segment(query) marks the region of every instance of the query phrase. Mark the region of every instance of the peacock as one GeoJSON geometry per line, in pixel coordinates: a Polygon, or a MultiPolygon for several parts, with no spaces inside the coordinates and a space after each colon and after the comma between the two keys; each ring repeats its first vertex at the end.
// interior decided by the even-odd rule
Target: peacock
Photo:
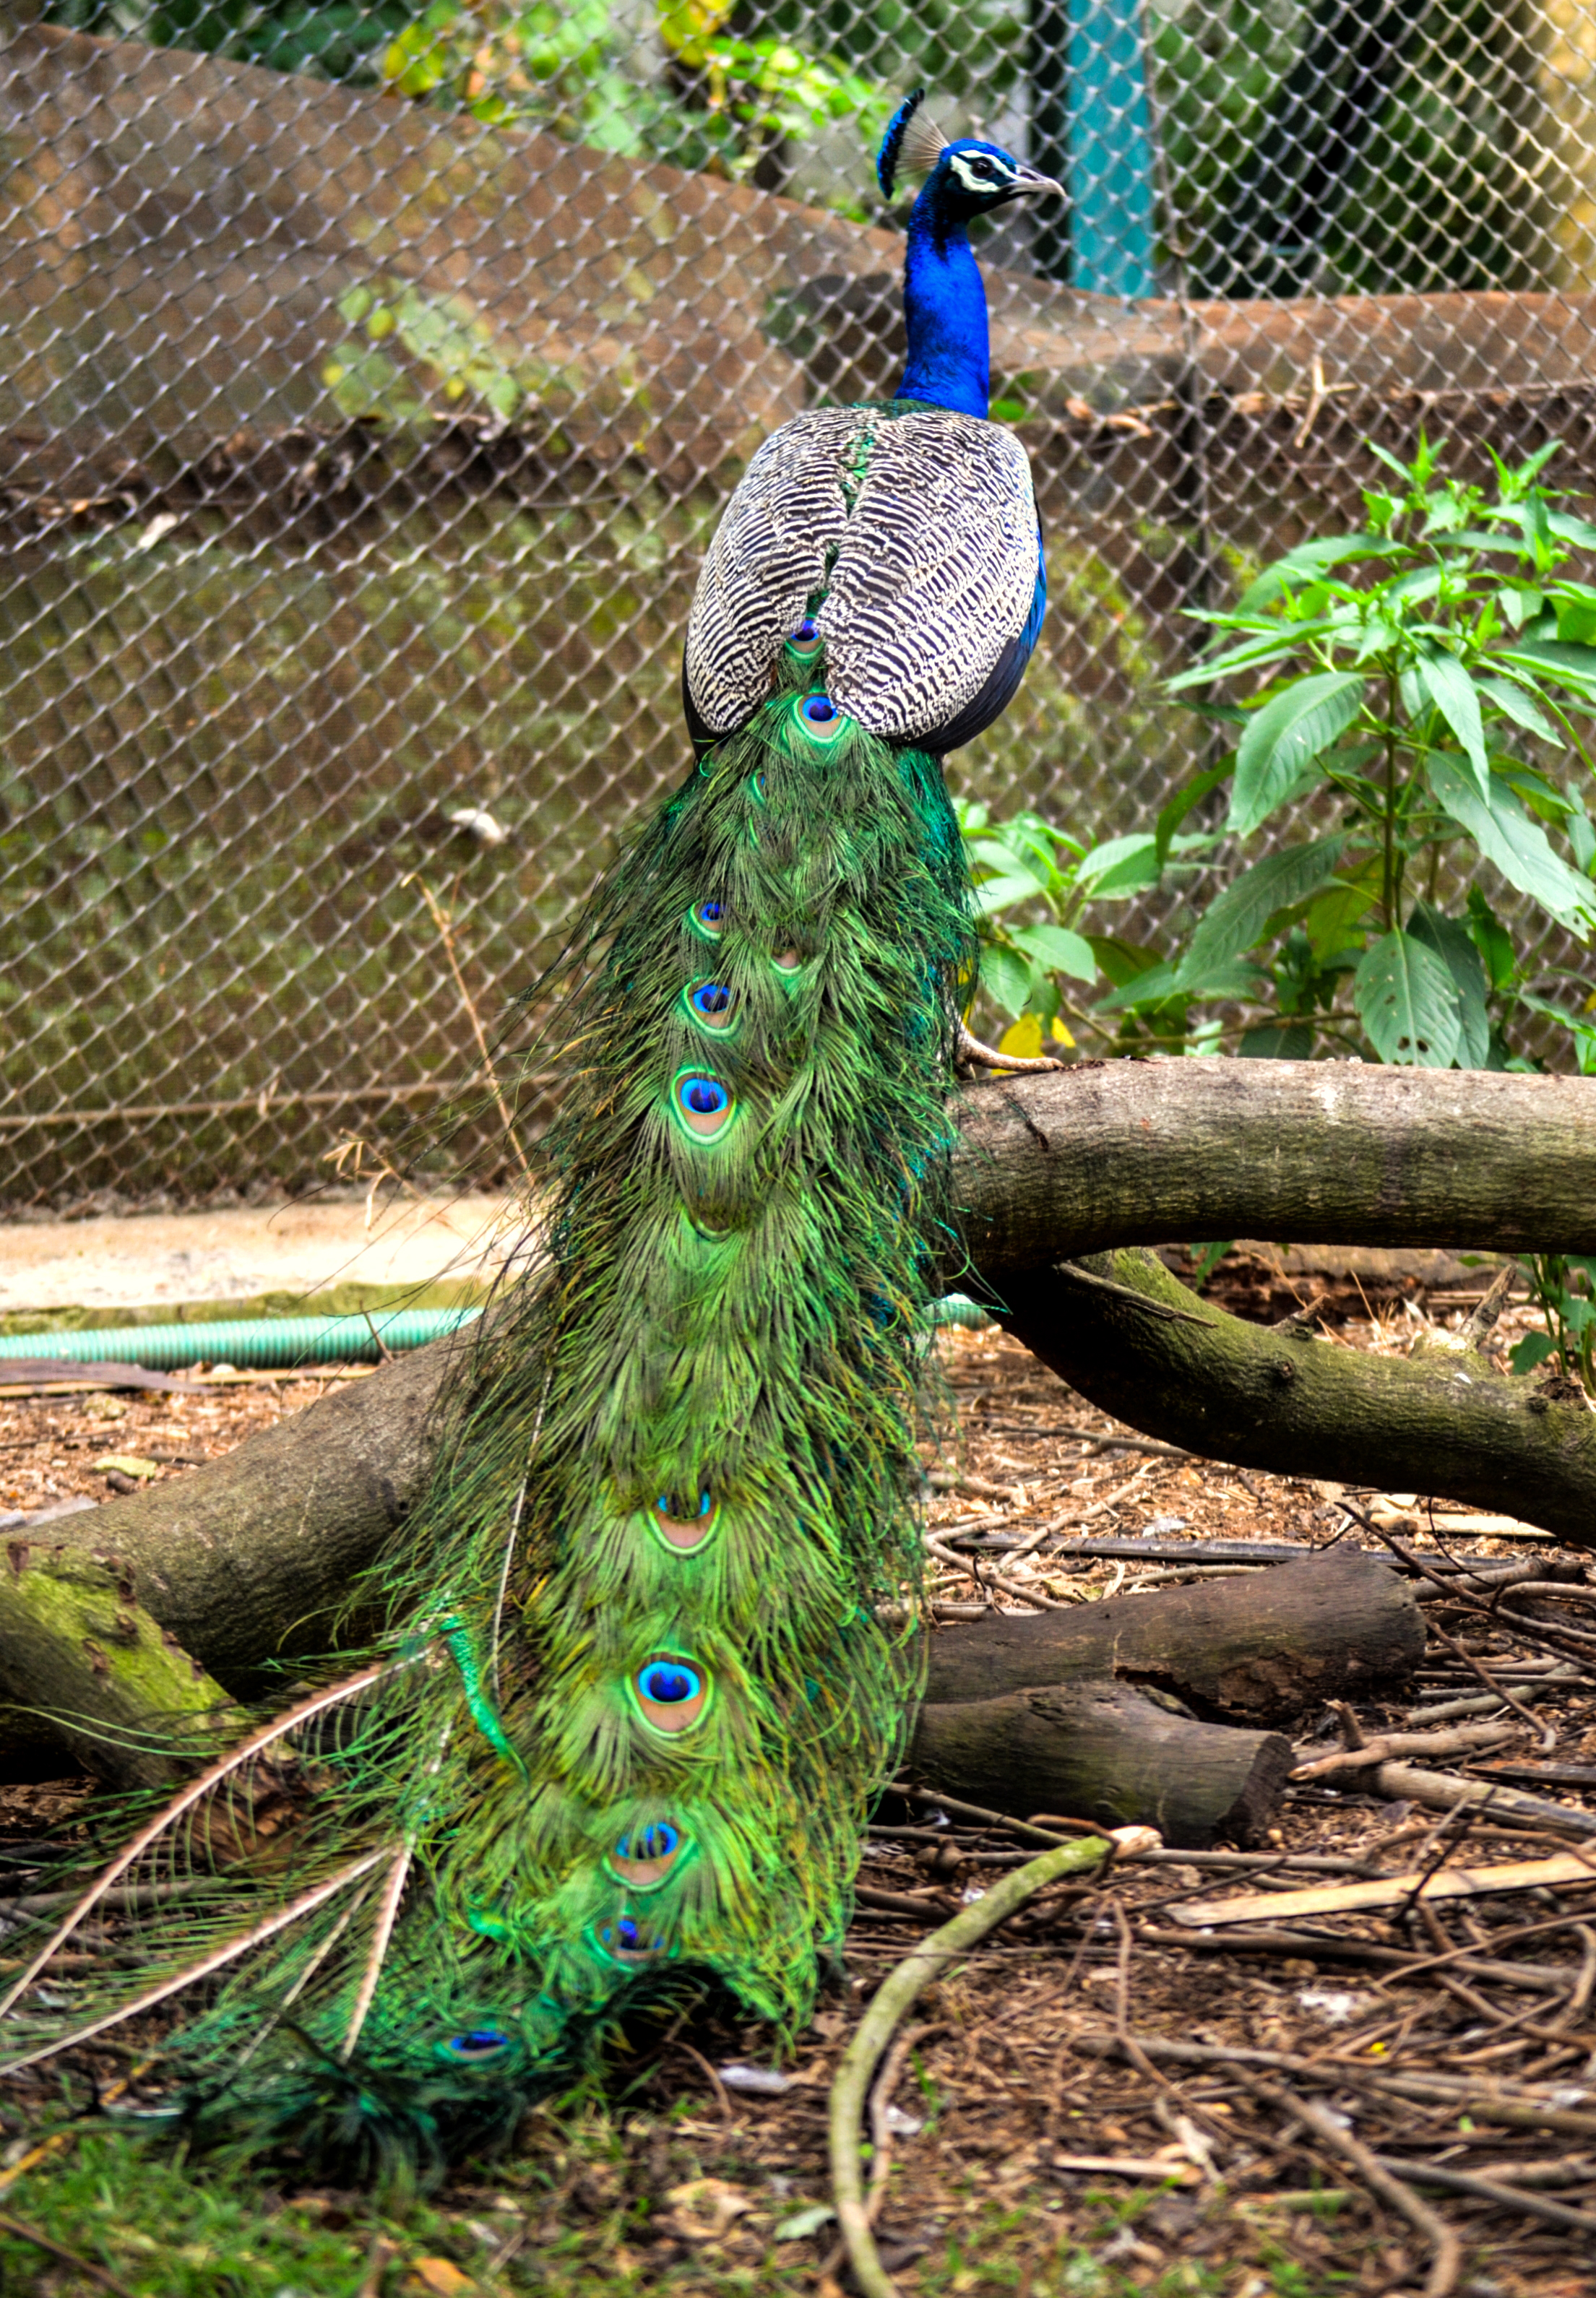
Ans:
{"type": "Polygon", "coordinates": [[[685,632],[682,686],[694,763],[600,884],[540,1003],[541,1051],[566,1072],[560,1110],[542,1146],[541,1256],[487,1325],[428,1494],[360,1601],[385,1628],[193,1772],[41,1934],[2,2000],[12,2072],[70,2050],[120,2091],[114,2111],[204,2140],[283,2147],[345,2178],[416,2176],[506,2137],[529,2101],[566,2082],[614,2038],[715,1988],[786,2035],[807,2021],[820,1975],[839,1958],[864,1813],[899,1760],[920,1685],[918,1459],[930,1285],[949,1249],[947,1097],[974,959],[972,894],[940,762],[1006,708],[1034,646],[1047,595],[1038,517],[1024,449],[988,419],[988,328],[971,222],[1057,186],[990,142],[942,138],[913,94],[894,113],[876,162],[883,195],[917,170],[905,269],[907,365],[890,401],[811,409],[756,451],[708,548],[685,632]],[[112,1962],[84,1955],[112,1907],[125,1922],[112,1962]]]}

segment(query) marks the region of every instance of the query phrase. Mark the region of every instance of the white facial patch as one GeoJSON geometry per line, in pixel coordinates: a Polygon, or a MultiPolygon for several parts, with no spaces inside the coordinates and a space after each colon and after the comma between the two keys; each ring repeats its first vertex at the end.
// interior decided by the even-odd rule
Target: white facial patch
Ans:
{"type": "Polygon", "coordinates": [[[988,195],[1005,188],[1014,181],[1014,171],[993,155],[969,156],[956,153],[948,160],[949,170],[964,190],[975,197],[988,195]]]}

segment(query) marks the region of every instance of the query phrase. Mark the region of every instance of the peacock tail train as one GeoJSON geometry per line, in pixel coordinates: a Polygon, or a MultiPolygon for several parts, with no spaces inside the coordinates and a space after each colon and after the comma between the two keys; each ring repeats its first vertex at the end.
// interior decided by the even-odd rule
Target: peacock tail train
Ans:
{"type": "Polygon", "coordinates": [[[294,2146],[355,2177],[434,2163],[497,2137],[631,2011],[715,1983],[781,2031],[806,2021],[822,1963],[839,1956],[865,1812],[897,1762],[920,1685],[918,1459],[931,1277],[947,1247],[951,1061],[975,957],[971,892],[939,757],[1005,707],[1024,666],[1046,595],[1028,467],[1017,442],[970,413],[922,399],[798,417],[757,455],[710,551],[688,636],[685,685],[699,763],[630,843],[588,907],[546,1036],[568,1079],[542,1152],[542,1257],[490,1319],[429,1493],[376,1575],[387,1632],[219,1757],[145,1821],[37,1946],[0,2002],[16,2070],[75,2046],[103,2071],[143,2065],[128,2110],[205,2137],[294,2146]],[[114,1907],[120,1959],[86,1969],[80,1950],[114,1907]]]}
{"type": "Polygon", "coordinates": [[[785,648],[781,690],[705,757],[611,873],[584,924],[589,977],[564,1019],[580,1062],[544,1151],[556,1194],[545,1266],[495,1327],[475,1406],[385,1576],[398,1627],[349,1694],[266,1748],[159,1835],[137,1872],[143,1896],[179,1893],[138,1925],[142,1998],[217,1947],[263,1934],[216,1974],[213,2001],[163,2043],[162,2071],[201,2125],[251,2117],[327,2154],[428,2151],[499,2127],[569,2058],[566,2046],[666,1971],[710,1974],[779,2028],[804,2022],[820,1955],[839,1950],[866,1802],[895,1764],[918,1684],[914,1448],[930,1259],[939,1239],[953,1018],[973,950],[963,851],[937,761],[871,735],[824,699],[814,643],[785,648]],[[231,1860],[224,1891],[198,1864],[225,1839],[231,1860]]]}

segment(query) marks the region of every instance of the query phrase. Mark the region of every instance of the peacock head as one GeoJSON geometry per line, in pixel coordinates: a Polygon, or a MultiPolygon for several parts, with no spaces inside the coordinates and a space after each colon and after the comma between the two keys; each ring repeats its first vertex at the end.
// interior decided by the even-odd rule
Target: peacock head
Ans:
{"type": "Polygon", "coordinates": [[[947,222],[963,224],[1019,199],[1046,193],[1062,194],[1062,186],[996,145],[968,136],[949,142],[922,111],[925,91],[917,89],[900,105],[889,124],[877,157],[877,176],[884,197],[890,201],[900,172],[922,172],[927,178],[919,199],[947,222]]]}

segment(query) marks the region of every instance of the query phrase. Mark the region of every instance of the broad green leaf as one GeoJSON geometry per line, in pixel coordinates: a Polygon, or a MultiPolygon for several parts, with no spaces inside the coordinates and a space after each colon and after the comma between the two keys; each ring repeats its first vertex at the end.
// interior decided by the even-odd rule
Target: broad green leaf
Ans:
{"type": "Polygon", "coordinates": [[[1286,658],[1300,651],[1310,639],[1323,634],[1329,626],[1322,617],[1310,622],[1280,625],[1267,635],[1253,638],[1167,681],[1164,690],[1171,695],[1245,669],[1286,658]]]}
{"type": "Polygon", "coordinates": [[[1515,793],[1498,777],[1493,776],[1489,805],[1482,800],[1464,762],[1453,753],[1435,752],[1426,760],[1426,772],[1436,801],[1462,828],[1511,885],[1534,900],[1552,916],[1584,938],[1596,912],[1591,882],[1556,854],[1541,826],[1531,819],[1515,793]]]}
{"type": "Polygon", "coordinates": [[[1001,946],[988,945],[980,951],[980,970],[981,984],[1001,1010],[1016,1018],[1027,1008],[1033,975],[1033,967],[1015,952],[1001,946]]]}
{"type": "Polygon", "coordinates": [[[1188,980],[1186,964],[1161,964],[1140,974],[1100,1000],[1094,1010],[1099,1013],[1161,1005],[1178,998],[1182,1001],[1194,997],[1228,1002],[1254,1003],[1269,992],[1269,976],[1261,968],[1233,958],[1188,980]]]}
{"type": "Polygon", "coordinates": [[[1596,700],[1596,647],[1562,643],[1551,640],[1526,639],[1501,653],[1501,661],[1565,686],[1585,700],[1596,700]]]}
{"type": "Polygon", "coordinates": [[[1231,762],[1228,760],[1198,774],[1163,806],[1157,818],[1154,833],[1156,851],[1161,864],[1167,858],[1172,839],[1185,819],[1231,772],[1231,762]]]}
{"type": "Polygon", "coordinates": [[[1154,951],[1118,936],[1093,934],[1086,937],[1100,968],[1112,984],[1119,988],[1162,963],[1154,951]]]}
{"type": "Polygon", "coordinates": [[[1313,959],[1321,969],[1348,954],[1349,946],[1360,933],[1363,922],[1379,897],[1378,874],[1371,871],[1368,875],[1331,884],[1309,905],[1302,921],[1313,959]]]}
{"type": "Polygon", "coordinates": [[[1336,740],[1360,713],[1365,681],[1353,672],[1331,672],[1295,681],[1253,715],[1238,746],[1227,827],[1233,834],[1246,836],[1271,814],[1294,785],[1302,770],[1336,740]]]}
{"type": "Polygon", "coordinates": [[[1409,556],[1408,551],[1369,533],[1347,536],[1318,539],[1300,545],[1261,572],[1238,602],[1237,612],[1254,613],[1272,602],[1296,575],[1322,571],[1350,559],[1369,557],[1409,556]]]}
{"type": "Polygon", "coordinates": [[[1509,1353],[1509,1361],[1513,1374],[1521,1376],[1531,1372],[1555,1352],[1555,1342],[1545,1333],[1531,1333],[1517,1343],[1509,1353]]]}
{"type": "Polygon", "coordinates": [[[1432,948],[1398,929],[1385,934],[1365,952],[1352,978],[1354,1005],[1380,1060],[1385,1063],[1450,1068],[1461,1041],[1462,1030],[1458,996],[1449,968],[1432,948]]]}
{"type": "Polygon", "coordinates": [[[1596,876],[1596,827],[1583,810],[1575,809],[1567,826],[1577,867],[1589,876],[1596,876]]]}
{"type": "Polygon", "coordinates": [[[1491,675],[1477,675],[1476,682],[1480,690],[1490,698],[1509,720],[1526,731],[1545,740],[1559,743],[1562,739],[1557,729],[1531,697],[1508,679],[1491,675]]]}
{"type": "Polygon", "coordinates": [[[1491,1026],[1486,1006],[1487,983],[1480,955],[1466,925],[1423,904],[1416,905],[1409,922],[1409,934],[1432,949],[1447,966],[1458,995],[1461,1039],[1455,1059],[1461,1069],[1482,1069],[1487,1066],[1490,1050],[1491,1026]]]}
{"type": "Polygon", "coordinates": [[[1547,525],[1551,533],[1580,549],[1596,549],[1596,526],[1575,515],[1551,508],[1547,514],[1547,525]]]}
{"type": "Polygon", "coordinates": [[[1090,943],[1079,933],[1051,923],[1013,930],[1012,939],[1035,963],[1047,971],[1063,972],[1088,984],[1096,980],[1098,965],[1090,943]]]}
{"type": "Polygon", "coordinates": [[[992,878],[982,882],[976,888],[977,905],[981,914],[990,916],[1021,901],[1037,899],[1042,889],[1032,876],[1015,873],[992,878]]]}
{"type": "Polygon", "coordinates": [[[1077,883],[1095,897],[1124,896],[1156,885],[1162,871],[1155,834],[1141,833],[1110,839],[1088,851],[1078,865],[1077,883]]]}
{"type": "Polygon", "coordinates": [[[1493,990],[1501,991],[1509,986],[1516,971],[1516,957],[1510,935],[1493,911],[1481,888],[1471,885],[1468,897],[1470,935],[1484,965],[1493,990]]]}
{"type": "Polygon", "coordinates": [[[1261,937],[1270,917],[1307,899],[1336,874],[1347,840],[1338,832],[1308,845],[1287,847],[1260,861],[1224,889],[1198,922],[1179,965],[1181,986],[1205,976],[1250,947],[1261,937]]]}
{"type": "Polygon", "coordinates": [[[1443,651],[1419,655],[1415,665],[1417,675],[1468,757],[1483,798],[1488,794],[1490,775],[1479,698],[1471,678],[1456,657],[1443,651]]]}

